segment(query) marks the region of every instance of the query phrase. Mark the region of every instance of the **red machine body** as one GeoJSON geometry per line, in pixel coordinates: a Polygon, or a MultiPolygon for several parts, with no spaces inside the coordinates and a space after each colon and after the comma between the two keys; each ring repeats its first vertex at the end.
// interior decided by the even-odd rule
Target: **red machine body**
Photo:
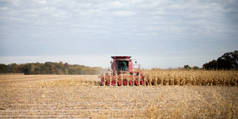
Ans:
{"type": "Polygon", "coordinates": [[[111,68],[112,70],[114,75],[116,74],[127,73],[125,72],[133,73],[133,65],[132,61],[131,56],[114,56],[110,57],[114,60],[111,62],[111,68]]]}
{"type": "Polygon", "coordinates": [[[128,85],[131,86],[136,85],[134,86],[144,85],[144,77],[142,73],[139,70],[135,71],[134,72],[131,56],[112,56],[113,61],[111,63],[111,72],[107,72],[102,74],[101,77],[101,85],[111,86],[109,85],[116,86],[116,85],[119,86],[123,85],[126,86],[128,85]]]}

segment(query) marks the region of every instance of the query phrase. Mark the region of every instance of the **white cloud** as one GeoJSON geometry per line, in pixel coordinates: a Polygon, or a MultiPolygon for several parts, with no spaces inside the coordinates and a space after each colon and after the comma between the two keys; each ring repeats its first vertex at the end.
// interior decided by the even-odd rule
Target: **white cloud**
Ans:
{"type": "Polygon", "coordinates": [[[8,10],[8,7],[4,6],[5,7],[0,7],[0,10],[4,10],[2,11],[8,10]]]}
{"type": "Polygon", "coordinates": [[[113,14],[117,16],[127,17],[128,16],[132,16],[136,14],[136,13],[131,11],[125,10],[120,10],[118,11],[114,11],[113,14]]]}
{"type": "Polygon", "coordinates": [[[122,2],[118,1],[113,1],[111,4],[112,6],[116,8],[120,8],[124,6],[122,2]]]}
{"type": "Polygon", "coordinates": [[[47,0],[34,0],[34,2],[41,4],[46,4],[47,2],[47,0]]]}

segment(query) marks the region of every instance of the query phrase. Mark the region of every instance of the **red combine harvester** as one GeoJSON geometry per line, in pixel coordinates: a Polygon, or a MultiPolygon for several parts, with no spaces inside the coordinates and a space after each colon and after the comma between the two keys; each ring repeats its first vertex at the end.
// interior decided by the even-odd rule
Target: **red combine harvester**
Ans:
{"type": "MultiPolygon", "coordinates": [[[[133,69],[133,65],[132,61],[131,56],[112,56],[113,61],[111,63],[111,71],[104,73],[101,76],[101,85],[104,86],[111,86],[109,85],[116,86],[131,86],[136,85],[134,86],[144,85],[144,77],[139,68],[135,71],[135,69],[133,69]]],[[[136,61],[135,63],[137,63],[136,61]]]]}

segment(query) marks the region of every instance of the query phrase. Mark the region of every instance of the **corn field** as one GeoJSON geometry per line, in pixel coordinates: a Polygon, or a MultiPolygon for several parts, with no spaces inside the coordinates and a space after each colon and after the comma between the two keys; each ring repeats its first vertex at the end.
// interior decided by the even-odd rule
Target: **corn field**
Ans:
{"type": "Polygon", "coordinates": [[[114,75],[110,74],[103,74],[101,78],[101,82],[97,85],[108,86],[149,86],[168,85],[181,85],[179,86],[187,85],[208,86],[238,86],[238,71],[220,71],[222,70],[217,71],[197,70],[143,70],[141,74],[137,75],[127,73],[127,74],[114,75]]]}
{"type": "Polygon", "coordinates": [[[145,76],[144,80],[146,81],[148,85],[155,85],[153,86],[160,85],[194,85],[211,86],[215,85],[222,86],[238,86],[238,71],[215,71],[197,70],[144,70],[143,72],[145,76]]]}

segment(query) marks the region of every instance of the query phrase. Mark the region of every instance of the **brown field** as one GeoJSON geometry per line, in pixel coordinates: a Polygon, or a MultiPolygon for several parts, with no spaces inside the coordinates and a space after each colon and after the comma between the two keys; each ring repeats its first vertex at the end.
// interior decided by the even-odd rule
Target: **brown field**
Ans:
{"type": "MultiPolygon", "coordinates": [[[[216,85],[204,85],[200,86],[187,84],[182,86],[180,85],[169,85],[146,86],[124,86],[120,87],[116,86],[99,86],[98,80],[99,82],[98,76],[94,75],[88,76],[90,75],[0,75],[0,118],[96,118],[100,119],[105,118],[155,118],[188,119],[195,118],[202,119],[206,118],[233,119],[238,119],[238,88],[236,84],[232,85],[220,85],[213,83],[216,85]]],[[[156,73],[153,72],[153,76],[164,77],[160,79],[166,79],[171,76],[178,76],[182,73],[167,75],[171,72],[165,72],[158,76],[159,72],[156,73]]],[[[231,76],[237,80],[237,72],[229,73],[225,73],[217,72],[218,78],[222,76],[227,77],[231,76]]],[[[181,78],[185,77],[185,81],[191,78],[186,78],[187,75],[192,76],[188,73],[185,75],[181,75],[181,78]]],[[[206,80],[199,76],[201,81],[206,80]]],[[[208,74],[203,72],[198,75],[206,74],[208,74]]],[[[213,72],[214,77],[217,75],[213,72]]],[[[206,76],[210,79],[208,75],[204,75],[206,76]]],[[[197,76],[196,72],[194,75],[197,76]]],[[[216,80],[216,78],[211,79],[216,80]]]]}

